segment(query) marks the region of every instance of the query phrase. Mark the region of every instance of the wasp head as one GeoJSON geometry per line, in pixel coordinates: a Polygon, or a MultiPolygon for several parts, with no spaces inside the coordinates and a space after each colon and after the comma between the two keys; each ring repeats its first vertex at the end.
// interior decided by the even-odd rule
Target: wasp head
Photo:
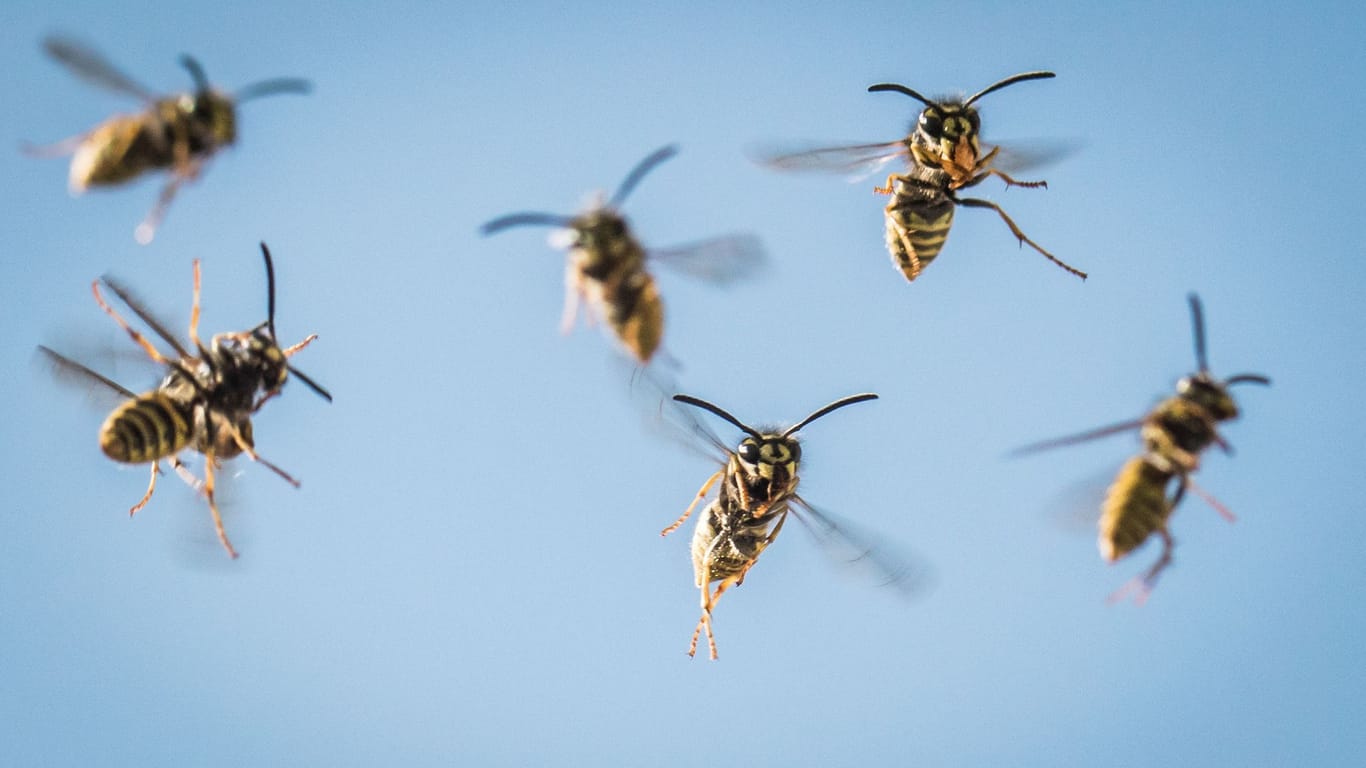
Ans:
{"type": "Polygon", "coordinates": [[[1182,378],[1178,383],[1177,392],[1181,397],[1204,408],[1215,421],[1224,421],[1238,417],[1238,409],[1224,382],[1220,382],[1206,371],[1182,378]]]}
{"type": "Polygon", "coordinates": [[[250,408],[258,390],[266,396],[277,394],[287,379],[289,370],[286,357],[265,324],[250,331],[219,334],[212,338],[210,354],[214,374],[221,393],[242,400],[237,406],[250,408]]]}
{"type": "Polygon", "coordinates": [[[735,456],[747,475],[781,483],[787,482],[796,476],[797,470],[801,457],[801,447],[796,439],[778,434],[762,434],[758,437],[748,436],[738,445],[735,456]]]}
{"type": "Polygon", "coordinates": [[[964,169],[971,169],[976,166],[980,152],[979,134],[980,119],[975,108],[952,102],[931,104],[921,111],[912,134],[912,143],[918,153],[922,153],[938,165],[955,165],[964,169]]]}

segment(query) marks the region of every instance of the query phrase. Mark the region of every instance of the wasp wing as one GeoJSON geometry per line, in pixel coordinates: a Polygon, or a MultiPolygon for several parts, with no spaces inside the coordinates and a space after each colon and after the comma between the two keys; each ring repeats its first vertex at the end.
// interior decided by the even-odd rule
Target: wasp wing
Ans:
{"type": "Polygon", "coordinates": [[[998,154],[991,164],[993,168],[1010,173],[1015,173],[1033,170],[1056,163],[1076,153],[1084,143],[1078,140],[1023,139],[1009,141],[995,146],[998,154]]]}
{"type": "Polygon", "coordinates": [[[766,260],[766,254],[761,241],[757,236],[746,234],[733,234],[662,249],[651,249],[649,253],[650,263],[657,264],[705,281],[717,284],[726,284],[751,277],[762,269],[766,260]]]}
{"type": "Polygon", "coordinates": [[[748,152],[752,160],[760,165],[784,172],[817,172],[844,175],[855,181],[873,174],[895,159],[902,158],[909,162],[909,143],[903,140],[889,142],[822,147],[761,147],[748,152]]]}
{"type": "Polygon", "coordinates": [[[1102,427],[1076,434],[1044,440],[1014,449],[1008,455],[1012,457],[1016,457],[1046,450],[1072,445],[1138,429],[1143,423],[1144,419],[1140,418],[1102,427]]]}
{"type": "Polygon", "coordinates": [[[169,330],[168,326],[151,313],[142,302],[135,297],[128,288],[112,276],[105,275],[100,280],[153,331],[173,349],[181,359],[193,357],[169,330]]]}
{"type": "Polygon", "coordinates": [[[43,41],[44,51],[74,75],[87,82],[100,87],[134,96],[146,102],[155,101],[156,97],[152,92],[123,73],[102,55],[91,47],[64,37],[49,37],[43,41]]]}
{"type": "Polygon", "coordinates": [[[67,357],[43,345],[38,345],[37,350],[44,355],[58,379],[84,388],[87,382],[96,382],[123,397],[129,399],[137,397],[137,393],[130,390],[86,366],[67,357]]]}
{"type": "Polygon", "coordinates": [[[791,508],[794,515],[812,534],[820,546],[832,560],[866,572],[876,584],[893,588],[903,597],[917,597],[928,591],[933,582],[932,569],[920,558],[894,548],[884,543],[873,543],[877,537],[861,531],[853,524],[816,508],[798,495],[793,495],[791,508]]]}

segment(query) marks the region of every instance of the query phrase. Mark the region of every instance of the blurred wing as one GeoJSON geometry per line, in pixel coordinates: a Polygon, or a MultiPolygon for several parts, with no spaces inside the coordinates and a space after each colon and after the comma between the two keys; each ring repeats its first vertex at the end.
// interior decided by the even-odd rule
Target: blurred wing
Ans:
{"type": "Polygon", "coordinates": [[[788,147],[761,147],[748,153],[757,164],[784,172],[817,172],[837,174],[847,176],[854,180],[862,179],[876,172],[894,159],[902,158],[909,162],[909,146],[904,139],[890,142],[829,147],[804,148],[788,147]]]}
{"type": "Polygon", "coordinates": [[[1013,140],[999,146],[999,152],[992,164],[994,168],[1011,174],[1033,170],[1058,162],[1078,152],[1084,143],[1080,140],[1064,140],[1028,139],[1026,140],[1013,140]]]}
{"type": "Polygon", "coordinates": [[[64,356],[47,347],[40,345],[37,348],[50,366],[55,377],[58,381],[80,389],[88,394],[99,392],[105,395],[101,400],[109,400],[111,405],[117,400],[137,398],[137,394],[82,364],[64,356]],[[102,389],[92,388],[92,382],[101,385],[102,389]]]}
{"type": "Polygon", "coordinates": [[[1090,441],[1096,439],[1137,429],[1143,424],[1143,418],[1132,420],[1106,426],[1080,433],[1046,440],[1026,445],[1011,451],[1008,455],[1014,457],[1090,441]]]}
{"type": "Polygon", "coordinates": [[[828,556],[840,563],[864,572],[878,585],[892,587],[904,598],[917,597],[929,591],[933,581],[931,568],[919,558],[904,552],[897,551],[884,543],[874,543],[875,536],[860,531],[852,524],[816,508],[795,494],[792,498],[794,516],[808,529],[828,556]]]}
{"type": "Polygon", "coordinates": [[[120,282],[110,276],[106,275],[100,280],[153,331],[170,346],[181,359],[192,357],[169,330],[168,326],[156,317],[120,282]]]}
{"type": "Polygon", "coordinates": [[[630,397],[633,407],[640,415],[648,433],[677,445],[712,462],[725,463],[731,451],[697,416],[702,412],[674,401],[671,397],[680,390],[673,376],[656,365],[647,367],[635,367],[630,376],[630,397]]]}
{"type": "Polygon", "coordinates": [[[653,249],[649,251],[650,264],[658,264],[690,276],[717,284],[726,284],[753,276],[763,268],[765,261],[765,251],[758,236],[744,234],[734,234],[663,249],[653,249]]]}
{"type": "Polygon", "coordinates": [[[62,37],[50,37],[44,40],[43,47],[50,56],[79,78],[96,86],[131,95],[147,102],[155,101],[156,96],[147,89],[120,71],[99,53],[89,46],[62,37]]]}

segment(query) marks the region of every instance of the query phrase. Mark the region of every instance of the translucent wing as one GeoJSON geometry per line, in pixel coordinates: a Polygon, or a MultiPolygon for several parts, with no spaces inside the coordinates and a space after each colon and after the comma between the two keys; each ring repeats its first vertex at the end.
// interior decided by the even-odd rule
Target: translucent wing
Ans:
{"type": "Polygon", "coordinates": [[[45,51],[77,77],[96,86],[131,95],[147,102],[155,101],[156,95],[123,73],[101,54],[90,47],[63,37],[49,37],[42,42],[45,51]]]}
{"type": "Polygon", "coordinates": [[[137,393],[103,374],[97,373],[60,353],[38,344],[38,349],[52,367],[52,371],[59,381],[87,389],[87,385],[93,381],[112,391],[126,399],[137,398],[137,393]]]}
{"type": "Polygon", "coordinates": [[[898,550],[884,542],[875,542],[877,537],[861,531],[851,523],[814,507],[795,494],[792,498],[792,513],[810,532],[827,555],[837,562],[862,571],[878,585],[894,588],[903,597],[916,597],[928,592],[933,582],[932,569],[919,558],[898,550]]]}
{"type": "Polygon", "coordinates": [[[100,280],[153,331],[170,346],[180,358],[188,358],[192,356],[170,331],[168,326],[151,313],[140,300],[135,297],[128,288],[112,276],[106,275],[100,280]]]}
{"type": "Polygon", "coordinates": [[[890,142],[827,147],[804,148],[790,147],[759,148],[748,153],[756,163],[777,170],[787,172],[820,172],[844,175],[856,179],[865,177],[874,173],[896,158],[902,158],[909,162],[909,145],[904,139],[890,142]]]}
{"type": "Polygon", "coordinates": [[[724,463],[732,450],[698,418],[702,411],[682,405],[671,398],[680,389],[671,374],[653,365],[645,368],[635,367],[630,376],[630,396],[633,406],[641,415],[646,431],[677,445],[701,457],[717,463],[724,463]]]}
{"type": "Polygon", "coordinates": [[[760,239],[756,236],[747,234],[733,234],[662,249],[653,249],[649,251],[650,264],[658,264],[693,277],[717,284],[726,284],[751,277],[762,269],[765,263],[766,255],[760,239]]]}
{"type": "Polygon", "coordinates": [[[1013,457],[1020,456],[1051,449],[1068,446],[1138,429],[1143,424],[1143,419],[1139,418],[1098,428],[1084,432],[1046,440],[1026,445],[1011,451],[1009,455],[1013,457]]]}
{"type": "MultiPolygon", "coordinates": [[[[1069,140],[1027,139],[1009,141],[1000,145],[998,154],[991,164],[994,168],[1010,173],[1015,173],[1033,170],[1058,162],[1076,153],[1082,146],[1081,140],[1069,140]]],[[[991,151],[992,144],[984,141],[983,152],[991,151]]]]}

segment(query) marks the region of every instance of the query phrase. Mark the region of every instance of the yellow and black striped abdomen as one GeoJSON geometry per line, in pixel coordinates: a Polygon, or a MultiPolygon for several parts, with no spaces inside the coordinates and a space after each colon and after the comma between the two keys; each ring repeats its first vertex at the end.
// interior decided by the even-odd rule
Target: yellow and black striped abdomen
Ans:
{"type": "Polygon", "coordinates": [[[1099,523],[1099,549],[1105,559],[1112,562],[1126,555],[1144,542],[1149,535],[1165,526],[1171,511],[1171,502],[1167,495],[1167,487],[1173,474],[1154,465],[1145,455],[1131,459],[1123,466],[1107,493],[1099,523]]]}
{"type": "Polygon", "coordinates": [[[661,343],[663,331],[663,303],[652,276],[642,269],[628,274],[614,284],[604,287],[604,308],[609,323],[620,340],[642,365],[647,364],[661,343]]]}
{"type": "Polygon", "coordinates": [[[102,451],[111,459],[125,463],[146,463],[173,455],[188,446],[191,442],[193,421],[192,404],[176,399],[161,391],[153,391],[126,402],[110,414],[99,432],[102,451]]]}
{"type": "Polygon", "coordinates": [[[946,198],[931,202],[897,195],[886,208],[886,242],[894,263],[903,273],[908,281],[913,281],[928,264],[935,259],[942,249],[948,235],[954,216],[954,203],[946,198]]]}

